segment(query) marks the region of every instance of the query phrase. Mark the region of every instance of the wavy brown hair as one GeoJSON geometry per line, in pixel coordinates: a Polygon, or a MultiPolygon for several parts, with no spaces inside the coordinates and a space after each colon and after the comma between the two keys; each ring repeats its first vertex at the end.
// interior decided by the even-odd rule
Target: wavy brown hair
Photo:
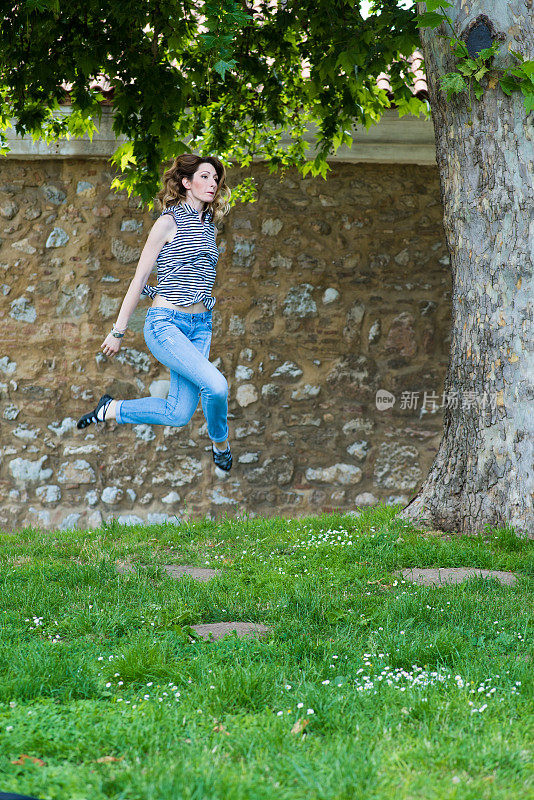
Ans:
{"type": "Polygon", "coordinates": [[[226,171],[224,166],[218,158],[212,156],[202,157],[192,154],[181,154],[175,158],[171,167],[163,173],[163,187],[157,196],[163,209],[181,202],[186,202],[186,189],[182,182],[182,177],[191,180],[201,164],[208,163],[212,165],[216,171],[218,179],[217,189],[211,202],[204,204],[203,219],[210,207],[213,213],[213,221],[218,223],[230,210],[229,201],[232,193],[226,182],[226,171]]]}

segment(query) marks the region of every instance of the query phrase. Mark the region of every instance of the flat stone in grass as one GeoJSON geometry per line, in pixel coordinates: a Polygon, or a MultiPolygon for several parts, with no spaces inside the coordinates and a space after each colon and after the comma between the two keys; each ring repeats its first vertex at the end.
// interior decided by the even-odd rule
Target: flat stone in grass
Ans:
{"type": "Polygon", "coordinates": [[[269,632],[270,628],[264,625],[254,623],[240,622],[221,622],[217,623],[212,623],[196,625],[190,627],[200,636],[208,641],[213,641],[221,639],[234,631],[239,638],[250,636],[260,637],[265,635],[269,632]]]}
{"type": "MultiPolygon", "coordinates": [[[[220,570],[217,570],[186,565],[181,565],[171,564],[162,566],[162,568],[171,578],[178,579],[182,578],[184,575],[188,575],[192,578],[201,581],[206,582],[210,580],[218,574],[220,574],[220,570]]],[[[137,568],[130,561],[116,561],[116,569],[120,574],[135,573],[137,568]]],[[[147,566],[145,565],[138,565],[141,567],[147,566]]]]}
{"type": "Polygon", "coordinates": [[[432,586],[446,584],[458,584],[467,579],[475,577],[480,577],[494,579],[498,580],[502,585],[513,585],[518,581],[513,572],[461,567],[459,568],[406,568],[397,573],[405,579],[424,586],[432,586]]]}
{"type": "Polygon", "coordinates": [[[135,573],[136,569],[132,563],[128,561],[116,561],[115,565],[116,571],[120,574],[124,574],[135,573]]]}
{"type": "Polygon", "coordinates": [[[189,575],[190,577],[200,581],[207,582],[220,573],[220,570],[216,570],[207,568],[200,568],[192,566],[186,566],[174,565],[165,565],[161,568],[172,578],[179,579],[185,575],[189,575]]]}

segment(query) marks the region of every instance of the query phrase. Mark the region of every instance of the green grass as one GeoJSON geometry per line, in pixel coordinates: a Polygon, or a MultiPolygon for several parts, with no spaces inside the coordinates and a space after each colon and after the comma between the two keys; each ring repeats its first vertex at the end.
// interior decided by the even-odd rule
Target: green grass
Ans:
{"type": "Polygon", "coordinates": [[[448,799],[533,798],[532,742],[534,717],[532,671],[534,544],[501,530],[474,537],[421,532],[395,518],[397,508],[380,506],[356,516],[335,514],[295,519],[202,520],[177,526],[121,527],[114,522],[94,531],[45,532],[32,529],[0,534],[0,791],[16,791],[51,800],[310,800],[448,799]],[[396,569],[411,566],[469,566],[516,571],[520,581],[511,588],[480,578],[458,586],[421,588],[395,578],[396,569]],[[262,622],[273,629],[265,640],[226,639],[215,643],[187,641],[183,625],[227,620],[262,622]],[[168,562],[222,568],[221,575],[208,583],[170,579],[160,567],[168,562]],[[139,567],[132,575],[117,575],[114,562],[127,559],[139,567]],[[300,719],[301,732],[291,732],[300,719]]]}

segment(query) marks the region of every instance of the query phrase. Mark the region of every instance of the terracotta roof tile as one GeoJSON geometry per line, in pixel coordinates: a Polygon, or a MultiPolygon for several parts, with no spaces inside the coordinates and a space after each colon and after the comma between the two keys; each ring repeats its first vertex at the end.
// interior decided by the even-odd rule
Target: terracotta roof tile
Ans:
{"type": "MultiPolygon", "coordinates": [[[[408,65],[408,71],[412,78],[412,85],[409,87],[414,95],[423,100],[428,100],[428,88],[425,74],[421,66],[423,59],[423,54],[418,49],[405,59],[408,65]]],[[[379,88],[386,90],[390,99],[393,97],[390,82],[387,72],[382,72],[377,77],[377,84],[379,88]]]]}
{"type": "MultiPolygon", "coordinates": [[[[90,81],[89,88],[92,91],[99,91],[103,94],[105,99],[101,101],[101,105],[112,105],[114,89],[106,75],[102,74],[97,76],[90,81]]],[[[72,83],[63,82],[61,85],[65,92],[63,104],[67,105],[71,105],[71,92],[73,85],[72,83]]]]}
{"type": "MultiPolygon", "coordinates": [[[[412,84],[410,88],[413,94],[423,100],[428,100],[428,88],[425,74],[421,66],[423,59],[423,54],[417,50],[405,59],[408,65],[408,71],[412,78],[412,84]]],[[[99,74],[90,83],[89,87],[91,91],[99,90],[103,95],[105,99],[100,103],[103,105],[112,105],[114,89],[108,77],[103,74],[99,74]]],[[[385,90],[388,94],[389,98],[393,98],[390,82],[387,72],[382,72],[377,77],[376,82],[378,87],[385,90]]],[[[72,84],[63,83],[62,86],[65,90],[65,95],[64,104],[68,106],[71,102],[71,94],[72,84]]]]}

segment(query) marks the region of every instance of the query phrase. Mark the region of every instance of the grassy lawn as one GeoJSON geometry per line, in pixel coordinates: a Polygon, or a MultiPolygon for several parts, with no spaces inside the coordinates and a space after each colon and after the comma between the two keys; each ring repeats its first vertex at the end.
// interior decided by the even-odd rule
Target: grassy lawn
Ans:
{"type": "Polygon", "coordinates": [[[1,533],[0,678],[0,791],[28,793],[47,800],[266,800],[274,798],[335,800],[533,798],[533,611],[534,544],[504,531],[473,537],[421,532],[395,518],[396,508],[381,506],[357,516],[336,514],[296,519],[203,520],[177,526],[121,527],[113,523],[94,531],[45,532],[30,529],[1,533]],[[519,581],[511,587],[478,578],[458,586],[428,588],[406,583],[393,574],[399,567],[467,566],[516,571],[519,581]],[[189,624],[239,620],[268,624],[272,630],[264,640],[227,638],[217,642],[193,641],[182,631],[189,624]],[[221,568],[221,574],[208,583],[171,579],[160,567],[171,563],[221,568]],[[115,563],[123,559],[140,566],[131,574],[117,574],[115,563]]]}

